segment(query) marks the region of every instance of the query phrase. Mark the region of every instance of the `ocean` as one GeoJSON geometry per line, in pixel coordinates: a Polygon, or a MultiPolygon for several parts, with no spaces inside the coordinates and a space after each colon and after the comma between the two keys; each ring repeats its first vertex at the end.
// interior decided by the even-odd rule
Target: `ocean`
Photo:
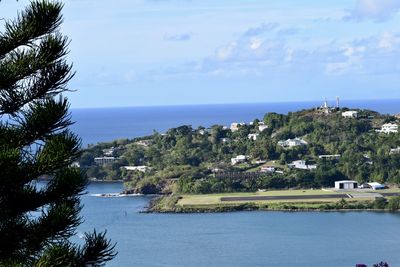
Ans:
{"type": "MultiPolygon", "coordinates": [[[[287,113],[297,111],[301,109],[312,108],[321,106],[322,101],[315,101],[311,102],[292,102],[272,103],[238,104],[202,105],[186,106],[169,106],[147,107],[108,108],[84,109],[72,109],[72,120],[76,123],[70,128],[82,138],[82,143],[83,147],[87,147],[87,145],[110,141],[121,138],[133,138],[147,135],[151,135],[153,131],[164,132],[170,128],[185,125],[191,125],[195,127],[201,126],[208,127],[216,124],[229,125],[233,122],[249,122],[257,118],[261,120],[267,112],[287,113]]],[[[341,101],[340,105],[344,107],[370,109],[387,114],[395,114],[400,113],[400,99],[395,100],[363,100],[341,101]]],[[[333,101],[329,104],[335,105],[333,101]]]]}

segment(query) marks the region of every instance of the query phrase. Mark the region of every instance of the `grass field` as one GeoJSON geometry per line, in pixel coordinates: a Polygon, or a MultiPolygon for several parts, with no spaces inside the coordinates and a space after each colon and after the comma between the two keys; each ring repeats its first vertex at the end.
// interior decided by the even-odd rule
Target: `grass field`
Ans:
{"type": "MultiPolygon", "coordinates": [[[[316,195],[339,194],[347,193],[356,194],[361,192],[340,192],[324,190],[278,190],[274,191],[261,192],[249,193],[233,193],[213,194],[191,195],[181,195],[182,198],[177,202],[177,206],[185,206],[208,205],[215,205],[220,204],[224,205],[229,203],[221,202],[221,197],[236,197],[259,196],[293,196],[316,195]]],[[[326,198],[317,199],[281,200],[272,200],[250,201],[236,201],[228,202],[231,204],[247,202],[260,203],[267,203],[290,202],[313,202],[317,201],[322,202],[336,202],[341,199],[333,198],[334,199],[326,198]]],[[[363,193],[369,192],[378,193],[400,193],[400,189],[388,189],[386,190],[372,191],[374,190],[363,191],[363,193]]]]}

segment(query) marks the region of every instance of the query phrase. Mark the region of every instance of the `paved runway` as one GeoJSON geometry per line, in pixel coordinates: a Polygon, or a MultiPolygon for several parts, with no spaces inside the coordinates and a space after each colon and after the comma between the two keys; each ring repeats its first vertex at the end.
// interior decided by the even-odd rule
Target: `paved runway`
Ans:
{"type": "Polygon", "coordinates": [[[223,197],[222,196],[221,201],[252,201],[273,200],[301,200],[314,199],[335,198],[349,198],[349,194],[325,194],[321,195],[299,195],[293,196],[295,195],[289,196],[258,196],[238,197],[223,197]]]}

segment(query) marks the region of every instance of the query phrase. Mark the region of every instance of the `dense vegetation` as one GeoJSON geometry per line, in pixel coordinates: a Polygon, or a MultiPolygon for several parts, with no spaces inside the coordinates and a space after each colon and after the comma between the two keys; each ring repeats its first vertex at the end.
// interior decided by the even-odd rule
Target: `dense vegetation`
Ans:
{"type": "Polygon", "coordinates": [[[88,176],[100,179],[124,179],[127,186],[135,191],[145,193],[175,192],[186,193],[203,193],[245,191],[255,191],[260,189],[308,188],[332,187],[335,180],[352,179],[361,183],[372,181],[398,184],[400,180],[400,154],[390,154],[390,149],[400,146],[400,133],[387,134],[375,132],[386,122],[397,122],[395,117],[367,110],[358,110],[358,118],[343,118],[342,113],[345,109],[332,109],[329,114],[314,109],[285,114],[269,113],[264,116],[263,121],[255,120],[252,124],[238,126],[238,131],[233,131],[220,125],[215,125],[207,129],[201,127],[194,129],[190,126],[182,126],[168,130],[165,134],[155,133],[150,136],[129,140],[120,140],[90,147],[83,154],[80,160],[80,165],[87,170],[88,176]],[[103,150],[114,146],[113,156],[117,158],[114,162],[101,166],[95,165],[94,158],[103,156],[103,150]],[[305,140],[308,144],[285,149],[279,145],[278,141],[297,137],[305,140]],[[316,170],[288,168],[288,164],[296,160],[305,160],[307,164],[317,165],[316,170]],[[140,164],[152,168],[146,172],[124,170],[123,166],[139,166],[140,164]],[[238,155],[247,155],[248,161],[233,165],[230,159],[238,155]],[[279,172],[259,172],[262,166],[274,167],[279,172]],[[323,159],[318,156],[337,153],[340,157],[323,159]],[[259,127],[262,123],[269,127],[260,132],[259,127]],[[258,134],[256,140],[249,139],[249,134],[258,134]]]}

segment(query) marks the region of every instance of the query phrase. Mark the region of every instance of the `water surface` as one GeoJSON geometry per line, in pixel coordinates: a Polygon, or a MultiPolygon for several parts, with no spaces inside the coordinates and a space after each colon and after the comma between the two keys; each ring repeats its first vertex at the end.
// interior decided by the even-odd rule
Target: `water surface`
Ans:
{"type": "MultiPolygon", "coordinates": [[[[117,242],[118,257],[106,266],[208,266],[241,266],[336,267],[355,266],[356,263],[365,263],[370,266],[378,261],[385,260],[393,266],[400,266],[399,240],[400,230],[400,214],[373,212],[246,212],[203,214],[151,214],[139,213],[148,202],[148,197],[102,198],[85,195],[83,199],[84,206],[83,215],[86,221],[79,229],[80,233],[95,228],[99,230],[108,229],[108,236],[117,242]]],[[[113,184],[89,184],[88,193],[119,192],[122,184],[113,184]]]]}

